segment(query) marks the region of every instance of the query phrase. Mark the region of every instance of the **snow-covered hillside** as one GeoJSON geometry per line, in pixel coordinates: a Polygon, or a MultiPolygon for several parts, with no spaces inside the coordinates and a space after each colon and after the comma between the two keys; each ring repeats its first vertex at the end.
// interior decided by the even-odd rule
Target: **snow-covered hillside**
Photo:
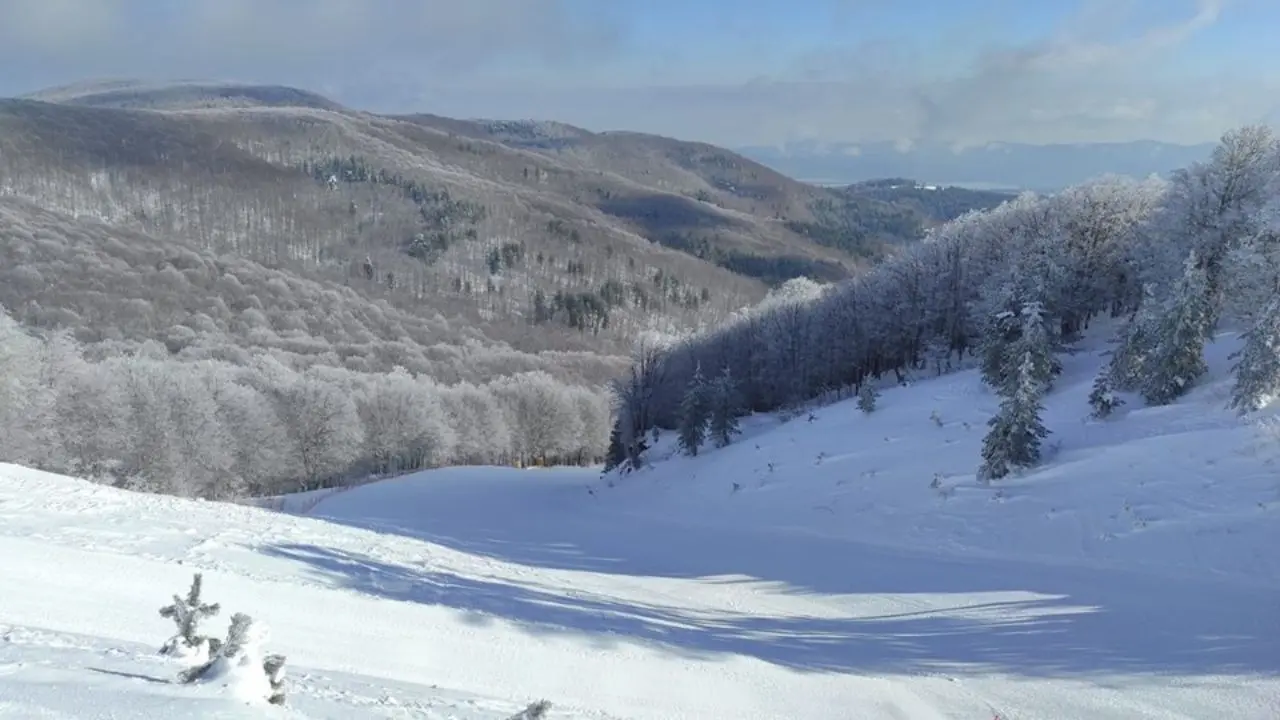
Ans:
{"type": "Polygon", "coordinates": [[[555,702],[552,719],[707,720],[1184,718],[1280,718],[1280,493],[1280,434],[1271,411],[1241,419],[1225,410],[1227,356],[1239,343],[1227,337],[1210,348],[1211,376],[1175,406],[1146,409],[1134,398],[1106,423],[1089,420],[1086,396],[1100,361],[1095,350],[1064,357],[1065,371],[1046,400],[1047,458],[1037,471],[984,486],[974,482],[984,424],[997,403],[972,371],[887,389],[869,417],[847,401],[789,421],[755,417],[735,445],[693,457],[664,457],[665,437],[644,471],[603,480],[590,470],[453,469],[421,474],[279,506],[298,513],[134,494],[12,466],[0,466],[0,718],[504,718],[539,697],[555,702]],[[156,610],[190,583],[192,571],[204,572],[206,596],[226,608],[211,631],[221,632],[231,611],[249,612],[271,627],[268,649],[289,655],[289,706],[247,707],[217,691],[169,683],[178,668],[155,654],[173,628],[156,610]]]}

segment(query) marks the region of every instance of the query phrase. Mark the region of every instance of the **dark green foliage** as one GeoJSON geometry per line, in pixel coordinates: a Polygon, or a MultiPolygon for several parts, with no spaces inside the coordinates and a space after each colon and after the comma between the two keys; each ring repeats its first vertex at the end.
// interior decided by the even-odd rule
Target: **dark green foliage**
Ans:
{"type": "Polygon", "coordinates": [[[1179,280],[1156,326],[1156,340],[1153,352],[1145,365],[1141,390],[1144,400],[1153,405],[1169,404],[1188,392],[1196,380],[1208,370],[1203,355],[1204,344],[1211,335],[1214,318],[1209,296],[1206,272],[1198,263],[1194,253],[1185,262],[1183,276],[1179,280]]]}
{"type": "Polygon", "coordinates": [[[699,367],[697,367],[686,389],[680,405],[680,419],[678,443],[682,451],[691,456],[696,456],[707,436],[707,426],[711,411],[710,398],[710,389],[699,367]]]}
{"type": "Polygon", "coordinates": [[[739,427],[737,418],[742,411],[742,402],[739,390],[729,368],[725,367],[720,374],[709,385],[709,420],[708,431],[711,439],[717,447],[724,447],[731,443],[733,437],[741,432],[739,427]]]}
{"type": "MultiPolygon", "coordinates": [[[[374,166],[363,158],[352,156],[346,158],[333,157],[303,163],[302,169],[317,181],[332,186],[337,183],[370,183],[398,188],[406,199],[418,207],[422,228],[404,243],[405,253],[426,263],[432,263],[459,241],[476,239],[478,235],[476,225],[485,219],[487,211],[483,205],[454,199],[446,189],[432,190],[420,182],[374,166]]],[[[500,249],[500,258],[506,259],[500,249]]]]}
{"type": "Polygon", "coordinates": [[[520,712],[506,719],[508,720],[544,720],[552,705],[549,701],[542,700],[530,704],[520,712]]]}
{"type": "Polygon", "coordinates": [[[486,258],[486,264],[491,274],[496,274],[506,269],[519,268],[524,262],[524,244],[513,241],[504,243],[499,247],[491,249],[486,258]]]}
{"type": "Polygon", "coordinates": [[[1030,351],[1027,351],[1018,367],[1015,380],[1006,390],[998,413],[988,421],[989,431],[984,440],[982,452],[983,463],[978,472],[980,479],[989,480],[1005,477],[1014,468],[1033,466],[1039,460],[1041,440],[1050,434],[1041,421],[1043,385],[1036,376],[1035,361],[1030,351]]]}
{"type": "Polygon", "coordinates": [[[610,433],[609,443],[604,463],[603,472],[607,473],[621,466],[626,460],[626,452],[621,439],[621,430],[616,421],[610,433]]]}

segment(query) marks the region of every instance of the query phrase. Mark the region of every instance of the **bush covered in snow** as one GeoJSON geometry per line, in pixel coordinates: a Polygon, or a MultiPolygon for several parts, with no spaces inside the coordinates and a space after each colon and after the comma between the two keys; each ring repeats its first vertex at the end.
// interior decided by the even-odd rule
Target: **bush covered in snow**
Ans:
{"type": "Polygon", "coordinates": [[[201,600],[202,586],[202,574],[196,573],[193,578],[192,584],[185,598],[175,595],[173,603],[160,609],[159,613],[162,617],[172,619],[177,627],[177,634],[170,638],[161,648],[161,654],[201,663],[219,651],[221,644],[219,639],[200,635],[198,626],[201,621],[216,616],[220,610],[219,603],[207,604],[201,600]]]}

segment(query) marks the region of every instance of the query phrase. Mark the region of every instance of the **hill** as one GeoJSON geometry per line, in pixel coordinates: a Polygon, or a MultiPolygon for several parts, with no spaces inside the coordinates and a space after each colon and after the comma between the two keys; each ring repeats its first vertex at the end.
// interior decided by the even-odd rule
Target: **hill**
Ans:
{"type": "MultiPolygon", "coordinates": [[[[154,288],[126,277],[104,281],[110,288],[87,309],[60,268],[70,234],[98,238],[76,250],[100,269],[138,275],[132,260],[160,247],[180,271],[196,262],[244,263],[299,283],[350,289],[350,302],[379,304],[392,313],[435,316],[439,342],[453,344],[465,339],[531,353],[555,349],[623,355],[640,333],[704,327],[761,298],[768,286],[799,275],[836,281],[921,233],[938,219],[914,200],[840,192],[804,185],[721,148],[632,133],[599,133],[548,123],[454,120],[432,116],[386,117],[349,110],[312,93],[288,88],[201,83],[154,85],[117,81],[59,88],[0,104],[0,198],[16,227],[38,225],[54,239],[0,270],[0,303],[37,326],[74,326],[84,341],[157,339],[175,326],[200,331],[206,317],[238,345],[247,339],[231,327],[245,302],[206,283],[182,303],[189,312],[146,317],[134,323],[77,323],[76,319],[130,301],[154,302],[154,288]]],[[[271,329],[334,338],[308,321],[272,318],[271,329]]],[[[249,284],[243,296],[265,301],[272,291],[249,284]]]]}
{"type": "Polygon", "coordinates": [[[421,717],[501,720],[537,697],[553,701],[552,718],[831,720],[837,719],[1086,717],[1101,720],[1183,717],[1271,718],[1280,694],[1280,667],[1272,642],[1280,569],[1269,549],[1279,541],[1272,410],[1243,419],[1221,408],[1239,338],[1226,333],[1208,348],[1209,373],[1196,391],[1169,407],[1132,409],[1104,422],[1088,421],[1090,381],[1104,363],[1101,325],[1072,349],[1044,414],[1060,445],[1042,467],[994,486],[976,482],[972,470],[981,442],[980,426],[997,402],[974,370],[882,389],[881,408],[866,416],[848,400],[793,419],[757,414],[735,444],[690,458],[673,456],[670,434],[660,439],[647,468],[622,477],[581,469],[468,468],[434,471],[293,502],[296,513],[132,493],[9,465],[0,467],[0,618],[0,708],[13,715],[84,718],[259,717],[264,709],[238,702],[222,687],[173,685],[179,664],[155,654],[173,627],[155,611],[202,571],[206,598],[225,609],[204,631],[220,635],[231,612],[248,612],[272,629],[266,649],[288,655],[286,717],[421,717]]]}
{"type": "Polygon", "coordinates": [[[960,148],[938,143],[918,143],[906,148],[891,142],[858,143],[790,143],[782,147],[748,147],[735,149],[744,155],[804,181],[841,184],[898,176],[913,177],[934,185],[958,184],[978,188],[1000,188],[1052,192],[1108,173],[1141,177],[1153,174],[1164,175],[1210,156],[1214,144],[1181,145],[1151,141],[1112,143],[1069,143],[1037,145],[1021,143],[996,143],[960,148]]]}
{"type": "MultiPolygon", "coordinates": [[[[767,286],[801,275],[827,281],[840,279],[898,245],[916,240],[935,219],[914,203],[806,186],[721,148],[632,133],[595,133],[547,123],[454,120],[432,116],[386,117],[349,110],[312,93],[288,88],[192,83],[155,85],[121,82],[59,88],[0,104],[0,126],[5,134],[0,173],[0,194],[34,202],[42,208],[161,238],[174,246],[234,256],[306,278],[346,284],[362,295],[417,313],[425,306],[448,317],[459,315],[491,337],[525,350],[588,348],[617,353],[643,330],[698,327],[759,299],[767,286]]],[[[26,299],[9,295],[0,299],[11,306],[26,299]]]]}

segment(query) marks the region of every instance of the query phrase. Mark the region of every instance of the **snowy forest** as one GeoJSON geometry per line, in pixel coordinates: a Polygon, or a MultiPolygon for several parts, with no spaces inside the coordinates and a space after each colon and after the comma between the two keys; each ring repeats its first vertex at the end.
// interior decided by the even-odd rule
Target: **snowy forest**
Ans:
{"type": "Polygon", "coordinates": [[[386,374],[317,365],[296,371],[269,353],[255,354],[245,365],[210,359],[183,361],[154,340],[131,352],[117,352],[111,344],[80,345],[68,330],[37,336],[0,313],[0,460],[88,478],[127,488],[211,499],[270,495],[337,485],[442,465],[471,464],[585,464],[602,458],[610,416],[607,395],[584,385],[567,385],[540,371],[519,373],[481,384],[441,384],[401,368],[386,374]]]}
{"type": "Polygon", "coordinates": [[[1050,196],[1024,194],[992,210],[970,212],[932,231],[928,237],[852,280],[829,286],[800,282],[709,332],[662,345],[639,346],[628,374],[614,383],[617,412],[606,465],[624,470],[640,466],[652,430],[678,430],[685,452],[697,452],[708,416],[702,408],[712,377],[721,378],[712,396],[731,397],[743,412],[786,411],[857,393],[863,410],[874,411],[877,383],[975,366],[1001,401],[975,465],[981,478],[992,480],[1039,461],[1041,441],[1052,431],[1040,424],[1040,403],[1061,367],[1055,358],[1099,317],[1116,318],[1118,328],[1108,365],[1097,379],[1086,413],[1104,419],[1121,401],[1117,392],[1135,393],[1148,405],[1168,404],[1189,391],[1204,371],[1203,346],[1218,330],[1243,330],[1245,345],[1235,359],[1236,388],[1230,404],[1244,412],[1260,407],[1280,386],[1280,144],[1268,127],[1248,126],[1225,134],[1209,159],[1178,171],[1168,179],[1103,177],[1050,196]]]}
{"type": "Polygon", "coordinates": [[[1111,362],[1094,386],[1092,414],[1103,419],[1121,401],[1117,392],[1136,393],[1148,404],[1170,403],[1189,390],[1204,371],[1203,345],[1220,328],[1244,331],[1233,406],[1245,411],[1261,406],[1280,384],[1280,142],[1264,127],[1247,127],[1225,134],[1211,158],[1164,179],[1103,178],[1048,196],[1022,195],[991,210],[968,212],[850,281],[829,285],[795,279],[711,330],[679,337],[644,336],[611,391],[567,381],[543,371],[515,372],[488,380],[441,382],[418,370],[293,365],[266,351],[230,358],[176,355],[157,340],[134,345],[79,341],[70,329],[35,331],[0,313],[0,459],[142,490],[218,499],[299,491],[443,465],[592,463],[605,459],[607,468],[639,466],[653,431],[676,429],[685,452],[733,441],[738,414],[797,409],[858,393],[863,411],[874,412],[879,384],[976,366],[1002,402],[975,466],[989,480],[1037,462],[1048,429],[1039,422],[1039,405],[1060,367],[1055,357],[1099,316],[1119,319],[1111,362]]]}

